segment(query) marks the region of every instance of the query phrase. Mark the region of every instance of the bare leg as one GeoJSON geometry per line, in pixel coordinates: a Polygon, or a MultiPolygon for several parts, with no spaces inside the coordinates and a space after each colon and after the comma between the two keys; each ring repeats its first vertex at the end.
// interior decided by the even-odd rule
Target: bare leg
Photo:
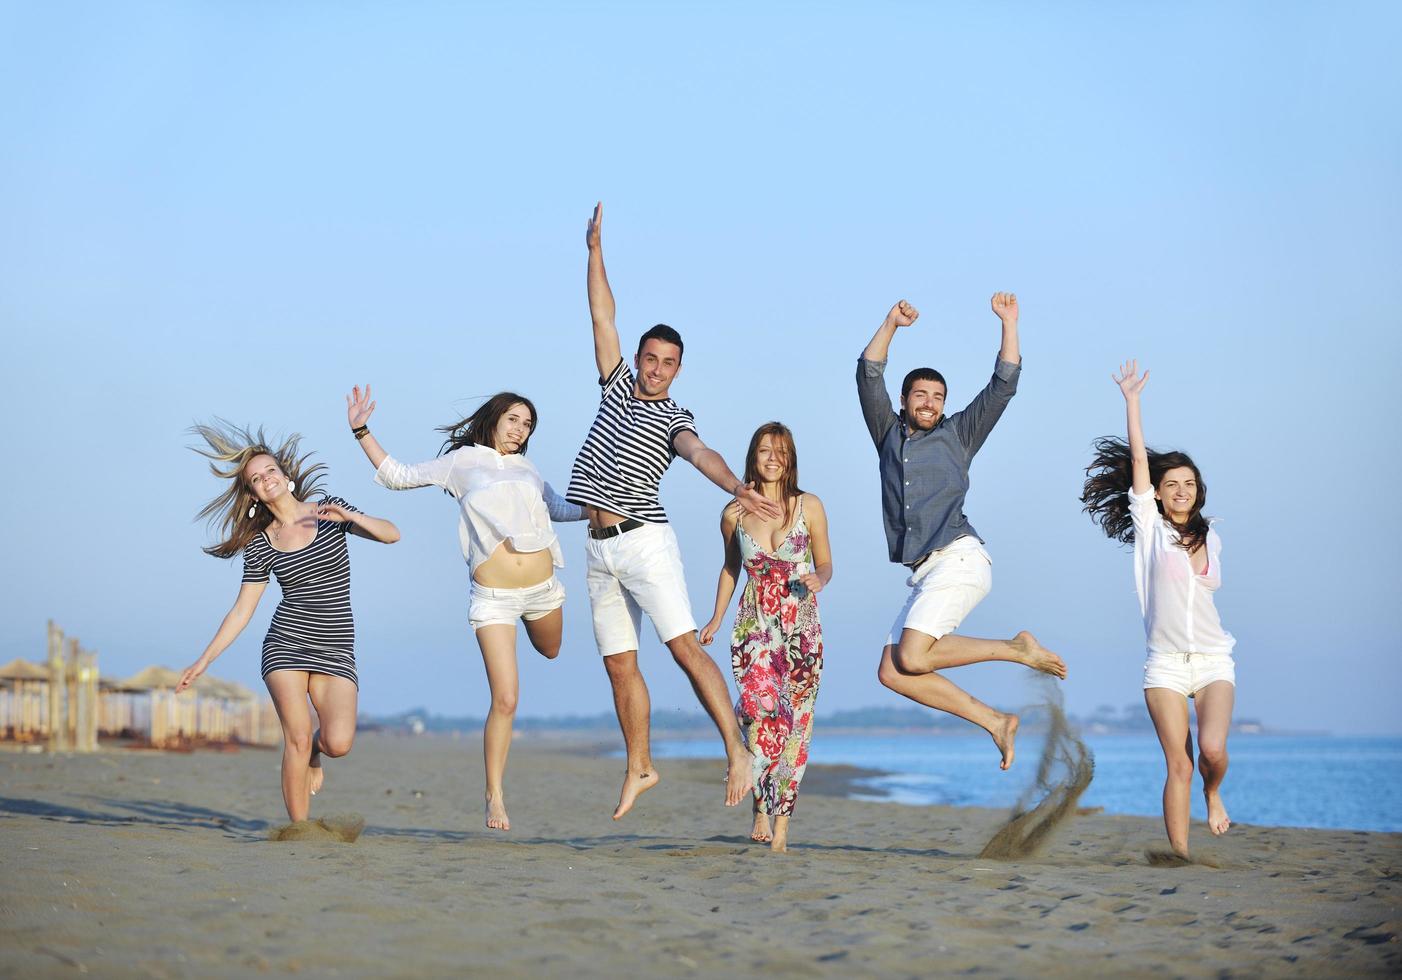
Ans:
{"type": "MultiPolygon", "coordinates": [[[[993,739],[1000,753],[1000,768],[1007,770],[1014,760],[1016,734],[1020,721],[1017,715],[997,711],[972,696],[938,673],[908,673],[896,666],[897,648],[888,644],[884,649],[877,677],[884,686],[918,703],[956,715],[984,728],[993,739]]],[[[912,630],[905,630],[902,638],[913,635],[933,641],[930,637],[912,630]]]]}
{"type": "Polygon", "coordinates": [[[778,815],[773,818],[773,834],[771,844],[771,851],[778,852],[787,852],[787,835],[790,817],[786,815],[778,815]]]}
{"type": "Polygon", "coordinates": [[[312,736],[310,712],[308,704],[308,673],[303,671],[277,670],[266,675],[265,681],[279,717],[284,735],[284,750],[281,769],[282,793],[290,821],[305,820],[309,812],[308,762],[311,754],[312,736]]]}
{"type": "Polygon", "coordinates": [[[504,802],[504,774],[511,742],[513,723],[518,701],[519,683],[516,655],[516,632],[514,624],[493,624],[480,627],[476,632],[486,671],[492,701],[484,726],[484,745],[486,825],[489,829],[510,830],[510,825],[504,802]]]}
{"type": "Polygon", "coordinates": [[[558,656],[562,642],[563,606],[538,619],[532,620],[522,620],[529,639],[535,649],[547,659],[554,659],[558,656]]]}
{"type": "Polygon", "coordinates": [[[660,777],[652,762],[649,737],[650,719],[650,699],[645,682],[638,668],[636,650],[603,657],[613,691],[616,711],[624,737],[627,755],[627,766],[619,803],[612,818],[618,820],[631,809],[640,795],[658,784],[660,777]]]}
{"type": "Polygon", "coordinates": [[[1165,688],[1151,688],[1144,691],[1146,702],[1165,756],[1167,773],[1163,794],[1164,821],[1171,847],[1180,856],[1187,858],[1190,815],[1190,800],[1193,765],[1192,737],[1189,730],[1187,700],[1184,696],[1165,688]]]}
{"type": "Polygon", "coordinates": [[[902,634],[896,663],[904,673],[916,674],[989,661],[1004,661],[1018,663],[1062,679],[1067,676],[1066,664],[1058,655],[1042,647],[1028,631],[1019,632],[1012,640],[981,639],[950,633],[938,639],[913,629],[905,629],[902,634]]]}
{"type": "Polygon", "coordinates": [[[1221,798],[1220,787],[1228,767],[1226,743],[1234,702],[1235,686],[1228,681],[1218,681],[1197,692],[1194,699],[1198,726],[1198,766],[1203,778],[1209,828],[1214,835],[1222,835],[1229,829],[1231,822],[1221,798]]]}
{"type": "Polygon", "coordinates": [[[324,772],[321,763],[322,755],[337,758],[345,755],[350,751],[356,730],[358,692],[354,683],[346,678],[311,672],[308,681],[308,693],[316,713],[320,727],[312,736],[312,756],[308,764],[308,793],[313,795],[323,786],[324,772]]]}
{"type": "Polygon", "coordinates": [[[752,756],[743,744],[731,704],[726,683],[717,665],[699,644],[695,631],[685,633],[666,642],[678,664],[688,676],[697,697],[715,724],[723,740],[728,758],[726,806],[735,806],[753,789],[752,756]]]}

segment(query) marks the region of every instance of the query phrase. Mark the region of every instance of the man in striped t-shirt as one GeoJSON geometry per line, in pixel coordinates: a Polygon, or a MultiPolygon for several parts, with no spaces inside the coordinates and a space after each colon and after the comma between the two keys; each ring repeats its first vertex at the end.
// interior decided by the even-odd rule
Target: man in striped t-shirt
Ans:
{"type": "Polygon", "coordinates": [[[590,525],[587,558],[587,578],[596,642],[605,663],[627,749],[627,771],[614,820],[624,816],[640,794],[658,784],[649,744],[650,699],[637,663],[638,633],[643,612],[647,614],[721,733],[728,755],[727,806],[737,805],[751,790],[751,758],[741,739],[724,678],[697,640],[677,541],[658,499],[659,481],[674,458],[680,455],[718,486],[732,494],[747,512],[773,518],[782,516],[781,508],[744,484],[698,436],[692,414],[669,397],[670,384],[680,369],[683,349],[680,335],[661,323],[642,335],[631,371],[623,359],[615,321],[615,305],[604,267],[601,245],[601,207],[597,205],[588,227],[588,286],[596,363],[602,391],[600,408],[572,469],[567,499],[586,508],[590,525]]]}

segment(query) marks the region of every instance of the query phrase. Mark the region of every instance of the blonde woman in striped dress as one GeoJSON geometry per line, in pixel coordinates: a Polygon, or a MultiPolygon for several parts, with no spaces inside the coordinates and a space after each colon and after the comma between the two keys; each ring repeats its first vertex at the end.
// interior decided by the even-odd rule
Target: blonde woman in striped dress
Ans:
{"type": "Polygon", "coordinates": [[[176,692],[186,690],[243,631],[255,611],[271,575],[277,578],[283,594],[264,641],[261,670],[283,727],[282,791],[289,818],[295,821],[308,817],[310,799],[322,786],[321,755],[342,756],[350,750],[356,727],[358,684],[354,658],[354,625],[350,602],[350,568],[346,536],[352,534],[385,543],[397,542],[400,533],[392,522],[362,514],[342,498],[326,495],[316,502],[310,501],[324,465],[308,463],[310,454],[297,455],[300,437],[294,434],[274,450],[260,429],[256,434],[221,422],[192,428],[207,444],[194,450],[209,459],[212,472],[229,484],[224,491],[201,510],[199,516],[219,523],[223,540],[203,550],[218,558],[244,555],[243,579],[236,601],[200,657],[182,673],[176,692]],[[309,703],[315,710],[321,727],[313,733],[309,703]]]}

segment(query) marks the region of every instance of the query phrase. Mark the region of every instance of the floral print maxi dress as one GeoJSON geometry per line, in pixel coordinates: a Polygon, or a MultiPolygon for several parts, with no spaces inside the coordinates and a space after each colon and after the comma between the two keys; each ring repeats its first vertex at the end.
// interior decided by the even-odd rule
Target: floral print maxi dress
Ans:
{"type": "Polygon", "coordinates": [[[814,708],[822,665],[823,643],[815,595],[797,580],[811,569],[811,549],[800,496],[796,521],[775,553],[768,553],[737,523],[738,547],[749,578],[740,599],[731,647],[732,668],[740,695],[735,709],[753,759],[753,783],[758,812],[780,816],[791,815],[808,758],[814,708]]]}

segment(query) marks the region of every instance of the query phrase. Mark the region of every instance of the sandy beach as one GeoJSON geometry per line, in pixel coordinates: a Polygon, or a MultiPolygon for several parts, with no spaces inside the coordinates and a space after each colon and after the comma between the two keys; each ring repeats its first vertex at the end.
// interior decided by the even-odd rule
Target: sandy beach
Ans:
{"type": "Polygon", "coordinates": [[[847,800],[842,795],[850,772],[813,766],[794,819],[792,852],[779,856],[747,840],[748,813],[723,807],[720,762],[668,761],[659,786],[622,822],[611,821],[621,764],[596,748],[559,739],[517,741],[507,789],[513,830],[499,835],[481,826],[479,741],[362,734],[348,759],[328,761],[327,786],[314,802],[313,816],[357,812],[367,825],[357,842],[271,842],[268,832],[283,823],[275,751],[175,754],[107,750],[88,756],[0,753],[0,974],[7,976],[440,976],[488,973],[507,976],[921,976],[969,973],[998,976],[1346,976],[1398,974],[1402,835],[1239,826],[1217,841],[1195,824],[1194,844],[1218,866],[1153,867],[1144,855],[1163,843],[1158,819],[1091,814],[1075,817],[1035,859],[1003,863],[976,857],[1006,813],[847,800]]]}

